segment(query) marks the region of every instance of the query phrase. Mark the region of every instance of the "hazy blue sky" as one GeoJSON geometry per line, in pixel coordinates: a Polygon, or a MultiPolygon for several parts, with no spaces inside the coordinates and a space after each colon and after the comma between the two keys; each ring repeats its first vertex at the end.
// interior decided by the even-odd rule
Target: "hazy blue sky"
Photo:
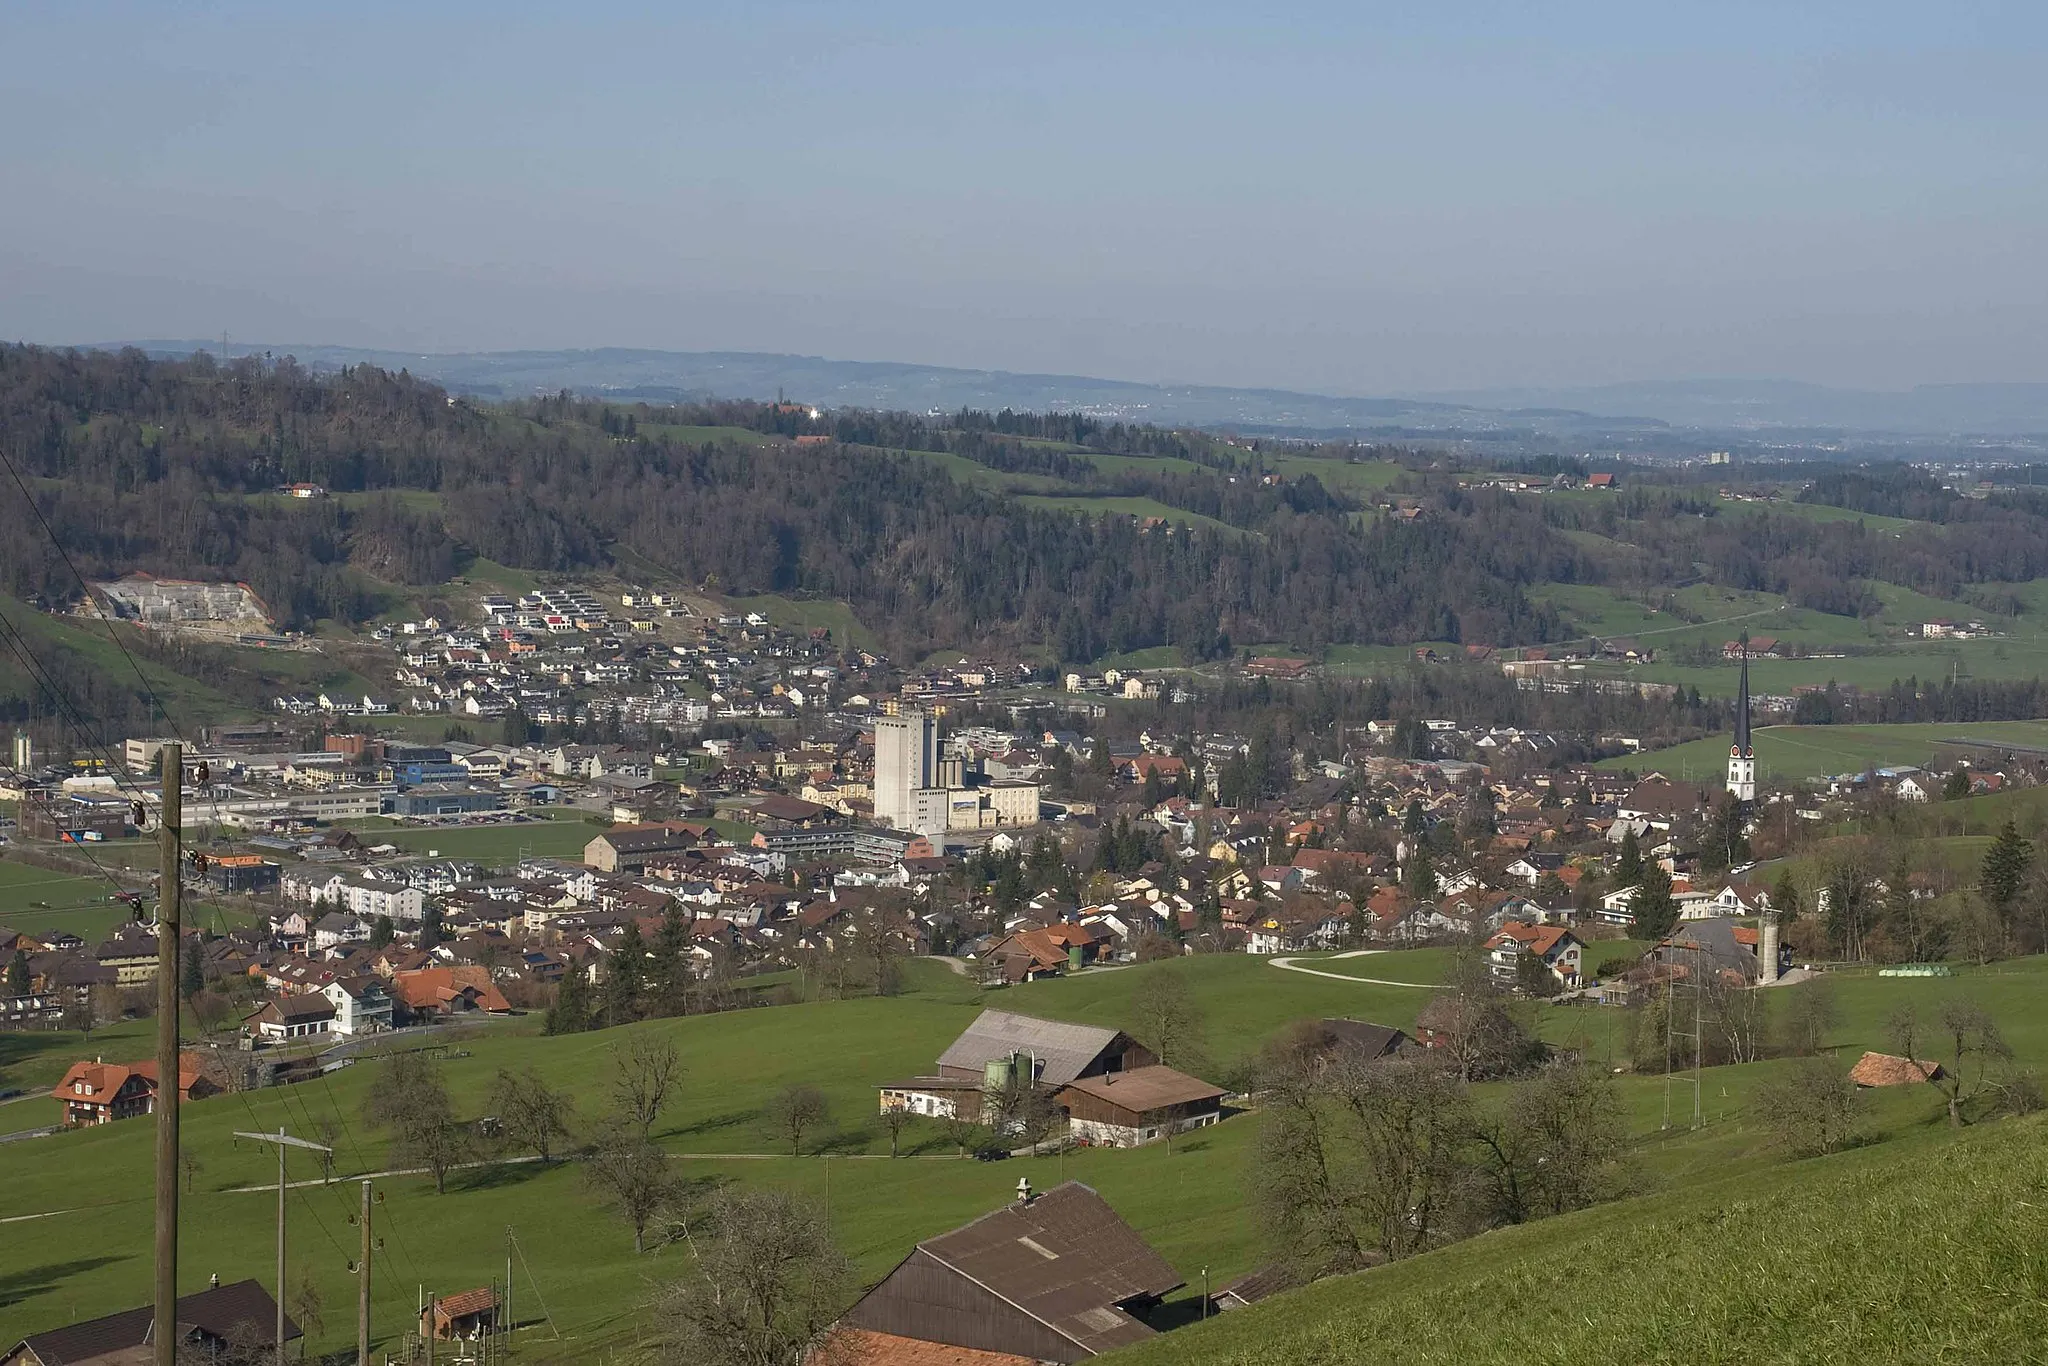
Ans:
{"type": "Polygon", "coordinates": [[[1085,4],[748,3],[188,4],[9,1],[0,19],[0,336],[49,342],[206,335],[455,350],[614,345],[761,350],[1359,393],[1717,375],[1773,375],[1892,388],[1922,381],[2048,379],[2048,4],[1741,3],[1085,4]]]}

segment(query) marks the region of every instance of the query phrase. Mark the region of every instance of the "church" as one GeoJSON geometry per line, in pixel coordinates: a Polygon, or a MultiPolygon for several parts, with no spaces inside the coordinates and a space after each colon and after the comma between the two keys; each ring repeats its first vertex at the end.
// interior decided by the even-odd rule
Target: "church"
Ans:
{"type": "Polygon", "coordinates": [[[1746,632],[1742,638],[1739,686],[1733,741],[1728,762],[1726,788],[1738,801],[1746,803],[1754,800],[1756,793],[1756,769],[1751,730],[1751,710],[1747,656],[1748,638],[1746,632]]]}

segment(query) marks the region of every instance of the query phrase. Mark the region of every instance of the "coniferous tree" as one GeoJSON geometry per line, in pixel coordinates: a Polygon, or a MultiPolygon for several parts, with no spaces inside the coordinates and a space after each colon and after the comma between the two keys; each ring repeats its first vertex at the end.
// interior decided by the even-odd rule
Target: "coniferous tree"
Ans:
{"type": "Polygon", "coordinates": [[[565,972],[547,1012],[544,1022],[544,1032],[550,1036],[587,1031],[592,1023],[592,1003],[589,979],[583,967],[572,961],[565,972]]]}
{"type": "Polygon", "coordinates": [[[1643,877],[1643,862],[1637,837],[1633,826],[1628,826],[1625,831],[1617,860],[1614,877],[1615,887],[1620,888],[1638,885],[1643,877]]]}
{"type": "Polygon", "coordinates": [[[1981,866],[1979,887],[1984,899],[1999,915],[2002,920],[2009,920],[2033,860],[2032,843],[2021,835],[2015,821],[2009,817],[1985,855],[1981,866]]]}
{"type": "Polygon", "coordinates": [[[423,910],[417,937],[420,949],[431,949],[448,938],[445,930],[442,910],[437,903],[429,901],[423,910]]]}
{"type": "Polygon", "coordinates": [[[689,983],[689,961],[686,956],[689,934],[689,924],[678,906],[670,905],[664,911],[653,942],[647,974],[648,1013],[663,1015],[680,1014],[684,1011],[689,983]]]}
{"type": "Polygon", "coordinates": [[[1650,861],[1643,865],[1636,895],[1631,902],[1635,938],[1653,941],[1661,940],[1670,934],[1678,919],[1678,908],[1673,895],[1671,875],[1657,861],[1650,861]]]}
{"type": "Polygon", "coordinates": [[[205,989],[204,966],[198,943],[191,941],[180,944],[180,996],[189,1001],[205,989]]]}
{"type": "Polygon", "coordinates": [[[30,994],[31,986],[31,976],[27,954],[18,948],[8,963],[5,980],[7,994],[11,997],[23,997],[30,994]]]}
{"type": "Polygon", "coordinates": [[[629,920],[608,958],[606,976],[600,992],[600,1012],[607,1026],[628,1023],[640,1017],[644,1004],[647,971],[646,946],[637,921],[629,920]]]}

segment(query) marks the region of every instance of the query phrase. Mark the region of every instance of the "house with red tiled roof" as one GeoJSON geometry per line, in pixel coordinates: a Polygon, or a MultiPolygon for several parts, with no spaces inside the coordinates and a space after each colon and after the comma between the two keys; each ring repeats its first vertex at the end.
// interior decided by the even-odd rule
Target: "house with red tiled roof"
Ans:
{"type": "Polygon", "coordinates": [[[395,973],[390,984],[395,1013],[408,1022],[435,1019],[473,1012],[508,1013],[512,1007],[492,980],[488,970],[479,966],[458,965],[395,973]]]}
{"type": "Polygon", "coordinates": [[[1542,961],[1560,985],[1575,987],[1581,978],[1583,945],[1568,929],[1557,925],[1543,925],[1520,921],[1509,921],[1485,944],[1490,970],[1496,979],[1509,983],[1517,982],[1524,955],[1534,955],[1542,961]]]}
{"type": "Polygon", "coordinates": [[[1849,1078],[1858,1087],[1885,1087],[1918,1084],[1942,1079],[1947,1075],[1940,1063],[1866,1051],[1850,1071],[1849,1078]]]}
{"type": "MultiPolygon", "coordinates": [[[[63,1123],[68,1127],[90,1127],[154,1112],[158,1086],[158,1071],[155,1059],[127,1064],[108,1064],[98,1059],[74,1063],[50,1094],[64,1106],[63,1123]]],[[[224,1089],[206,1075],[204,1056],[192,1053],[180,1053],[179,1084],[180,1100],[202,1099],[224,1089]]]]}

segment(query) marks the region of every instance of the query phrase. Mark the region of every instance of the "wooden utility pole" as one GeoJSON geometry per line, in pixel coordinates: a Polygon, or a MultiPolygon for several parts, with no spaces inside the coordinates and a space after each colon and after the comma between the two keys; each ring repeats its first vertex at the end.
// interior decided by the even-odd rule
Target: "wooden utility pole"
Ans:
{"type": "Polygon", "coordinates": [[[373,1183],[367,1178],[361,1181],[360,1250],[357,1317],[358,1366],[370,1366],[371,1268],[373,1249],[371,1225],[372,1221],[373,1183]]]}
{"type": "Polygon", "coordinates": [[[275,1350],[278,1366],[286,1366],[285,1310],[287,1263],[286,1215],[288,1186],[286,1157],[288,1148],[297,1147],[331,1155],[332,1149],[324,1145],[289,1136],[282,1127],[274,1134],[237,1131],[234,1137],[278,1145],[278,1171],[276,1221],[276,1279],[275,1350]]]}
{"type": "Polygon", "coordinates": [[[507,1225],[505,1294],[501,1316],[504,1324],[506,1355],[509,1360],[513,1343],[513,1335],[516,1330],[516,1320],[513,1315],[513,1268],[514,1234],[513,1227],[507,1225]]]}
{"type": "Polygon", "coordinates": [[[156,1366],[175,1366],[177,1350],[177,1279],[179,1172],[179,1003],[181,928],[181,830],[182,746],[172,741],[161,750],[160,877],[157,918],[158,940],[158,994],[156,1118],[153,1360],[156,1366]]]}

